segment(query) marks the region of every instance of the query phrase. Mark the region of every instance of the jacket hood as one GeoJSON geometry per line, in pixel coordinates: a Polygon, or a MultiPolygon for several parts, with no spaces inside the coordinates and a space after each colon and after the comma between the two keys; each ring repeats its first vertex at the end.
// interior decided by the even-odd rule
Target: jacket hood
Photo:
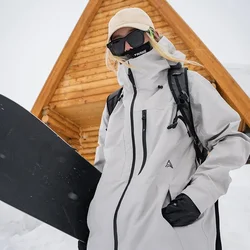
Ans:
{"type": "MultiPolygon", "coordinates": [[[[131,59],[127,61],[132,67],[131,69],[135,80],[136,86],[138,91],[142,90],[146,90],[153,91],[158,89],[158,85],[164,85],[167,81],[167,69],[170,68],[170,65],[174,65],[177,63],[175,62],[164,59],[154,48],[152,50],[136,58],[131,59]]],[[[119,85],[124,87],[125,90],[129,91],[133,91],[132,86],[129,80],[128,75],[128,67],[120,63],[118,67],[117,77],[119,85]]],[[[180,59],[185,59],[186,56],[181,52],[175,49],[174,45],[164,36],[163,36],[158,43],[158,44],[167,49],[170,54],[174,57],[180,59]]]]}

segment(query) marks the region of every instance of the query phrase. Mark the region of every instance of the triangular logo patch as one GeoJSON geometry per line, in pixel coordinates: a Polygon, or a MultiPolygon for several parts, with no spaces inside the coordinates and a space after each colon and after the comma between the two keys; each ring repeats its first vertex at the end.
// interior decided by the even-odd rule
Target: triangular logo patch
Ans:
{"type": "Polygon", "coordinates": [[[165,167],[168,167],[173,168],[172,164],[170,160],[169,159],[165,167]]]}

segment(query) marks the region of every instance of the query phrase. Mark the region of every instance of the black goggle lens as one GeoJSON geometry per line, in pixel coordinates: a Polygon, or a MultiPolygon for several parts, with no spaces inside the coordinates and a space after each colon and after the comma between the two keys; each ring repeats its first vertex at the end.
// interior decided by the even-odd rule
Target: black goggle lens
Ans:
{"type": "Polygon", "coordinates": [[[117,56],[119,56],[123,54],[125,46],[125,41],[121,39],[117,39],[113,41],[111,41],[108,45],[108,47],[112,53],[113,54],[117,56]]]}
{"type": "Polygon", "coordinates": [[[136,29],[128,34],[128,35],[122,38],[116,39],[107,44],[107,46],[110,50],[113,55],[117,56],[121,56],[125,51],[125,44],[126,40],[128,43],[132,48],[136,48],[140,46],[144,43],[144,31],[143,31],[136,29]]]}

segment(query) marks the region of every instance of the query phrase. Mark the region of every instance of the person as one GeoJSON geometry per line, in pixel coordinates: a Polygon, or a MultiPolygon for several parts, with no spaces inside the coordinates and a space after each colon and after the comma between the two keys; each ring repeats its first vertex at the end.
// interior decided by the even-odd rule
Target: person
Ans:
{"type": "Polygon", "coordinates": [[[175,129],[166,129],[175,114],[175,103],[168,84],[168,71],[170,67],[179,63],[185,63],[200,64],[185,59],[185,55],[176,49],[172,43],[166,37],[159,34],[148,14],[138,8],[128,8],[118,11],[111,19],[108,26],[108,35],[106,57],[106,63],[108,68],[116,72],[119,85],[123,87],[122,94],[110,116],[106,104],[102,115],[94,165],[102,174],[89,208],[87,222],[90,231],[86,250],[216,250],[221,249],[218,239],[219,233],[216,226],[215,204],[219,197],[226,193],[231,180],[228,172],[245,164],[250,152],[250,139],[244,134],[238,131],[240,120],[239,114],[227,104],[208,80],[195,71],[188,70],[188,79],[190,95],[190,100],[196,132],[203,145],[209,152],[205,161],[197,167],[192,138],[188,134],[185,124],[179,121],[175,129]]]}

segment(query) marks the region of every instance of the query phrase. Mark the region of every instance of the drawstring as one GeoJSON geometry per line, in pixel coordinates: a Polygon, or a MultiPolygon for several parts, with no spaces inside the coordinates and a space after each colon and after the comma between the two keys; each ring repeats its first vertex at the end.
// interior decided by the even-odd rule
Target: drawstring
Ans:
{"type": "Polygon", "coordinates": [[[117,99],[117,103],[118,102],[123,98],[123,94],[117,99]]]}
{"type": "MultiPolygon", "coordinates": [[[[185,108],[186,104],[187,105],[186,101],[190,101],[189,100],[187,95],[183,90],[179,97],[179,102],[177,104],[177,108],[175,116],[173,120],[172,124],[170,124],[167,128],[167,129],[171,129],[176,127],[178,123],[178,119],[181,119],[185,125],[186,127],[186,128],[188,127],[186,122],[183,117],[184,116],[178,115],[177,116],[179,109],[180,111],[180,107],[185,108]]],[[[187,130],[187,134],[188,132],[189,137],[191,137],[191,135],[188,129],[187,130]]]]}
{"type": "Polygon", "coordinates": [[[177,121],[179,117],[180,116],[177,116],[178,111],[179,109],[177,104],[177,107],[176,114],[173,120],[172,124],[170,124],[167,128],[167,129],[171,129],[176,127],[178,123],[177,121]]]}
{"type": "MultiPolygon", "coordinates": [[[[173,124],[171,124],[166,128],[171,129],[176,127],[178,123],[178,119],[181,119],[187,128],[187,124],[184,119],[183,116],[179,115],[180,116],[177,116],[178,110],[177,108],[177,111],[172,123],[173,124]]],[[[188,130],[187,131],[190,138],[190,134],[188,130]]]]}
{"type": "MultiPolygon", "coordinates": [[[[177,104],[177,107],[176,114],[173,120],[172,124],[170,124],[167,128],[167,129],[171,129],[176,127],[178,123],[178,119],[181,119],[187,128],[187,126],[186,122],[183,117],[184,116],[178,115],[177,117],[177,114],[179,110],[179,104],[177,104]]],[[[189,137],[191,136],[188,130],[187,130],[189,137]]]]}

